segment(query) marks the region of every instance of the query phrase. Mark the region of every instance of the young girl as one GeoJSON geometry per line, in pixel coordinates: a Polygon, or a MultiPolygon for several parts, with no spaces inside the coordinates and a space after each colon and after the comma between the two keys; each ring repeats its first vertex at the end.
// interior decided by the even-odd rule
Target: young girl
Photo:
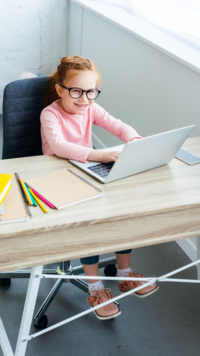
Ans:
{"type": "MultiPolygon", "coordinates": [[[[71,57],[63,57],[58,67],[56,72],[50,77],[44,98],[45,108],[41,114],[41,126],[42,146],[43,154],[54,154],[63,158],[72,159],[84,162],[88,160],[101,162],[105,163],[117,160],[120,153],[119,151],[105,152],[97,149],[93,149],[91,135],[93,124],[100,126],[125,142],[136,140],[142,138],[134,129],[111,116],[100,106],[94,102],[100,93],[98,86],[100,78],[98,73],[93,63],[88,59],[78,56],[71,57]]],[[[117,264],[118,268],[118,276],[122,278],[118,285],[120,292],[123,293],[141,285],[145,285],[145,282],[137,281],[123,281],[123,277],[127,276],[138,277],[143,277],[143,275],[132,271],[130,266],[131,256],[131,250],[127,250],[116,253],[117,264]]],[[[91,306],[95,306],[108,300],[113,297],[109,289],[105,289],[101,280],[94,278],[94,280],[89,280],[89,287],[90,297],[87,299],[91,306]]],[[[98,266],[99,256],[80,258],[86,275],[95,276],[99,276],[98,266]]],[[[97,317],[102,320],[113,318],[118,316],[121,312],[115,303],[111,303],[106,306],[100,308],[95,311],[97,317]]],[[[153,284],[146,287],[133,294],[139,297],[145,297],[153,293],[158,290],[158,286],[153,284]]]]}

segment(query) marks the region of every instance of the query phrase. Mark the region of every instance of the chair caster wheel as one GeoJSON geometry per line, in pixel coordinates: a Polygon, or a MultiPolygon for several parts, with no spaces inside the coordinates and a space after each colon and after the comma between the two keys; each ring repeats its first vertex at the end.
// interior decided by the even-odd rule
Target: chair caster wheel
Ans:
{"type": "Polygon", "coordinates": [[[116,276],[117,270],[116,266],[113,264],[109,264],[111,265],[107,265],[104,270],[104,274],[107,276],[116,276]]]}
{"type": "Polygon", "coordinates": [[[46,328],[48,323],[48,319],[46,315],[43,315],[40,319],[38,323],[36,325],[35,321],[34,324],[35,328],[42,330],[46,328]]]}
{"type": "Polygon", "coordinates": [[[11,278],[0,278],[0,286],[5,288],[9,288],[11,284],[11,278]]]}

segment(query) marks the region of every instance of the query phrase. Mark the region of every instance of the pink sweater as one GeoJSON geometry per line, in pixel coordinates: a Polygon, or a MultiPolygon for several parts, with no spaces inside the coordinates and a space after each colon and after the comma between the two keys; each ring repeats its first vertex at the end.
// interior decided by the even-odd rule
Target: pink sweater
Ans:
{"type": "Polygon", "coordinates": [[[60,157],[64,158],[77,160],[82,162],[86,162],[89,155],[93,148],[91,135],[92,131],[92,125],[94,124],[103,128],[126,143],[135,137],[141,138],[132,127],[113,117],[100,106],[94,102],[84,115],[69,114],[62,109],[58,104],[58,100],[57,100],[43,110],[40,117],[41,123],[42,150],[44,154],[54,154],[60,157]]]}

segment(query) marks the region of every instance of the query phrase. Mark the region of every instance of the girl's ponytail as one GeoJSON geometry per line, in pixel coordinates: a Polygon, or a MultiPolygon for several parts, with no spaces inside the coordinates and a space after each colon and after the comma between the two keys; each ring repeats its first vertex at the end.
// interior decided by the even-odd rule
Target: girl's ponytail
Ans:
{"type": "Polygon", "coordinates": [[[59,95],[57,93],[55,87],[56,82],[57,84],[57,70],[49,77],[43,98],[43,104],[44,108],[51,104],[52,103],[56,100],[59,99],[59,95]]]}
{"type": "Polygon", "coordinates": [[[65,79],[70,76],[74,74],[77,74],[77,71],[81,71],[81,70],[85,71],[87,70],[94,71],[96,75],[96,80],[98,85],[100,78],[100,77],[93,63],[88,59],[78,56],[69,57],[65,56],[67,57],[63,57],[55,72],[50,76],[46,87],[43,99],[44,108],[45,107],[49,105],[56,100],[60,98],[56,91],[55,86],[57,84],[62,84],[64,80],[65,79]]]}

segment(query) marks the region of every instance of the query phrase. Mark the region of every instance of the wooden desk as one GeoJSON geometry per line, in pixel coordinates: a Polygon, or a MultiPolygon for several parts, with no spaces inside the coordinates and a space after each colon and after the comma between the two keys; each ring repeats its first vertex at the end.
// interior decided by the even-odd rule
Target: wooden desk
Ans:
{"type": "MultiPolygon", "coordinates": [[[[17,172],[23,180],[53,172],[61,169],[70,167],[88,180],[96,184],[103,192],[102,197],[58,211],[49,209],[49,214],[44,214],[39,208],[31,207],[33,218],[27,222],[0,225],[0,272],[5,272],[10,270],[73,259],[116,251],[130,248],[134,248],[166,242],[200,235],[200,164],[190,166],[176,159],[168,165],[104,185],[96,181],[91,177],[70,164],[68,160],[63,159],[53,156],[42,156],[1,161],[0,168],[2,173],[17,172]]],[[[200,156],[200,138],[191,138],[186,141],[184,148],[195,154],[200,156]]]]}
{"type": "MultiPolygon", "coordinates": [[[[29,333],[34,308],[39,286],[38,276],[42,271],[42,265],[46,264],[125,249],[146,246],[200,235],[200,164],[190,166],[174,158],[170,164],[159,168],[136,175],[106,185],[96,182],[95,184],[103,190],[102,197],[58,211],[49,209],[49,213],[45,214],[38,208],[31,207],[33,218],[28,222],[0,225],[0,273],[26,267],[39,266],[32,269],[15,356],[24,356],[28,339],[22,340],[29,333]]],[[[34,157],[1,161],[0,168],[2,173],[17,172],[23,180],[53,172],[72,165],[67,161],[53,156],[34,157]]],[[[0,343],[3,349],[4,355],[14,356],[1,320],[0,318],[0,343]]],[[[184,148],[195,154],[200,156],[200,138],[193,138],[186,141],[184,148]]],[[[73,166],[74,170],[90,181],[95,182],[92,178],[73,166]]]]}

